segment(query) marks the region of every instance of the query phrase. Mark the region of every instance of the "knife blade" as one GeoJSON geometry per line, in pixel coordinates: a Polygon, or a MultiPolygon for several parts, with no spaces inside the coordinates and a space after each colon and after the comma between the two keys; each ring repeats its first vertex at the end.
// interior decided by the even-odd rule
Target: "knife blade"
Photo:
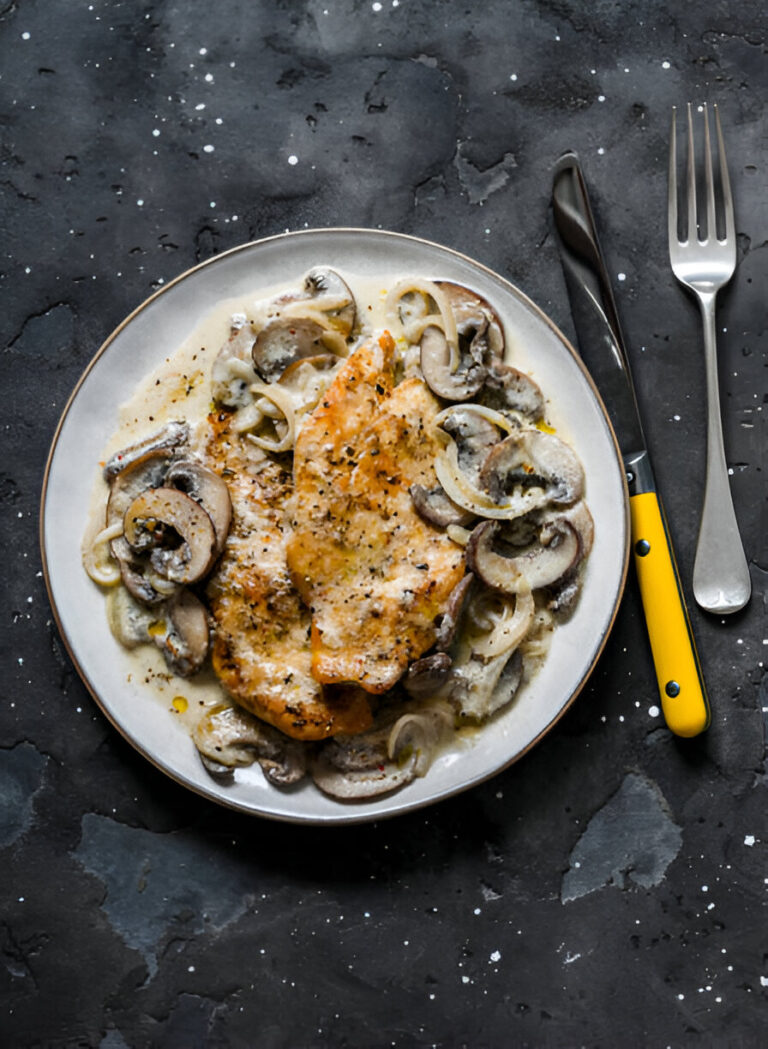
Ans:
{"type": "Polygon", "coordinates": [[[624,462],[629,492],[631,529],[635,565],[664,717],[672,733],[689,738],[705,731],[711,720],[710,706],[663,508],[657,491],[616,306],[578,155],[569,151],[555,165],[552,196],[554,219],[559,238],[562,261],[580,352],[603,398],[624,462]]]}

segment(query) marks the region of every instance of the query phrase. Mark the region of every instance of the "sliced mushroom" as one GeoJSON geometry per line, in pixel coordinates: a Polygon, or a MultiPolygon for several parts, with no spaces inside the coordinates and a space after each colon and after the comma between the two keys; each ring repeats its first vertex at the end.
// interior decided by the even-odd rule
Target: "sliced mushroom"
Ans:
{"type": "Polygon", "coordinates": [[[500,358],[503,354],[505,343],[502,325],[495,311],[485,299],[461,285],[444,281],[436,281],[438,285],[450,304],[455,320],[460,343],[465,343],[471,354],[478,359],[500,358]]]}
{"type": "Polygon", "coordinates": [[[403,765],[389,759],[387,746],[392,725],[391,721],[385,725],[357,736],[337,736],[325,743],[310,762],[310,772],[316,785],[325,793],[341,800],[359,800],[396,790],[409,782],[416,776],[414,760],[403,765]]]}
{"type": "Polygon", "coordinates": [[[583,468],[574,451],[565,443],[553,435],[534,429],[523,429],[499,442],[487,455],[479,475],[479,482],[497,504],[501,504],[520,515],[549,504],[566,505],[579,499],[583,493],[584,481],[583,468]]]}
{"type": "Polygon", "coordinates": [[[467,566],[489,587],[507,594],[516,594],[523,589],[528,591],[553,585],[570,573],[581,557],[581,546],[578,533],[565,517],[558,517],[548,521],[542,526],[534,543],[524,548],[508,547],[508,553],[499,551],[497,540],[503,540],[504,530],[499,521],[488,520],[481,523],[473,531],[466,549],[467,566]]]}
{"type": "Polygon", "coordinates": [[[170,671],[183,677],[191,676],[200,669],[208,654],[210,642],[210,631],[208,615],[204,605],[191,591],[184,589],[164,607],[165,618],[150,626],[150,637],[162,652],[170,671]]]}
{"type": "Polygon", "coordinates": [[[304,290],[315,303],[318,308],[329,317],[335,328],[347,337],[354,328],[356,320],[356,306],[354,297],[348,285],[336,271],[326,267],[315,267],[306,274],[304,281],[304,290]],[[324,305],[324,299],[333,305],[324,305]]]}
{"type": "Polygon", "coordinates": [[[107,528],[123,520],[127,507],[145,490],[162,486],[175,452],[167,449],[154,449],[135,459],[114,476],[111,486],[107,504],[106,519],[107,528]]]}
{"type": "Polygon", "coordinates": [[[254,366],[266,382],[277,380],[289,365],[300,359],[324,354],[325,348],[323,339],[326,329],[318,322],[308,318],[294,317],[273,319],[259,331],[252,350],[254,366]]]}
{"type": "Polygon", "coordinates": [[[231,775],[235,768],[248,766],[257,760],[267,779],[275,785],[286,786],[296,783],[305,775],[306,767],[305,749],[298,741],[292,740],[271,726],[238,708],[222,705],[208,712],[194,728],[193,739],[205,767],[214,775],[231,775]]]}
{"type": "Polygon", "coordinates": [[[451,366],[452,360],[451,348],[444,332],[436,326],[430,324],[423,332],[420,343],[420,365],[425,382],[436,395],[450,401],[465,401],[475,396],[482,386],[486,376],[486,368],[483,362],[484,347],[478,348],[476,357],[471,347],[468,353],[461,354],[458,367],[453,371],[451,366]]]}
{"type": "Polygon", "coordinates": [[[449,697],[451,702],[455,703],[461,716],[474,721],[483,721],[510,703],[517,691],[522,680],[523,670],[523,660],[519,648],[510,653],[505,653],[487,661],[474,654],[454,668],[449,697]]]}
{"type": "Polygon", "coordinates": [[[468,587],[462,598],[458,629],[448,652],[439,652],[414,663],[403,683],[411,695],[449,702],[461,717],[474,721],[485,720],[511,701],[522,679],[523,661],[520,648],[535,623],[535,605],[529,590],[513,597],[495,595],[483,586],[468,587]]]}
{"type": "Polygon", "coordinates": [[[106,605],[107,621],[111,632],[118,642],[128,649],[132,649],[141,644],[151,641],[150,627],[157,621],[157,611],[134,599],[125,587],[117,587],[108,594],[106,605]]]}
{"type": "Polygon", "coordinates": [[[578,559],[572,570],[552,587],[548,608],[562,619],[567,618],[575,607],[581,588],[581,581],[579,568],[585,561],[591,551],[594,538],[594,523],[590,512],[585,502],[581,501],[567,509],[562,515],[577,532],[580,546],[578,559]]]}
{"type": "Polygon", "coordinates": [[[123,473],[128,467],[132,467],[138,462],[144,462],[155,453],[163,453],[167,457],[187,444],[189,436],[189,425],[182,421],[172,421],[157,432],[134,444],[113,454],[104,466],[103,473],[105,480],[111,484],[119,474],[123,473]]]}
{"type": "Polygon", "coordinates": [[[118,562],[123,585],[131,596],[143,604],[153,607],[163,604],[179,591],[181,585],[158,576],[153,570],[148,555],[135,555],[123,537],[113,542],[113,547],[118,550],[119,556],[118,562]]]}
{"type": "Polygon", "coordinates": [[[429,703],[387,710],[374,728],[360,736],[337,736],[325,743],[311,762],[310,771],[317,786],[326,793],[341,800],[360,800],[398,789],[426,771],[437,747],[453,727],[453,711],[444,703],[429,703]]]}
{"type": "MultiPolygon", "coordinates": [[[[106,520],[107,527],[122,525],[126,511],[136,498],[144,492],[162,485],[170,465],[173,461],[175,451],[165,448],[158,448],[135,458],[113,477],[107,505],[106,520]]],[[[140,556],[128,543],[122,533],[111,540],[110,549],[118,564],[123,584],[132,596],[145,604],[156,605],[165,601],[179,588],[160,581],[157,587],[150,580],[151,568],[148,556],[140,556]]]]}
{"type": "Polygon", "coordinates": [[[404,687],[414,699],[430,698],[441,694],[450,674],[452,663],[451,657],[445,651],[439,651],[423,657],[411,664],[403,681],[404,687]]]}
{"type": "Polygon", "coordinates": [[[422,518],[431,523],[444,528],[451,524],[465,526],[475,520],[475,515],[468,511],[456,505],[439,485],[429,488],[420,484],[412,484],[409,490],[416,511],[422,518]]]}
{"type": "Polygon", "coordinates": [[[462,615],[465,603],[468,598],[474,578],[472,573],[468,572],[453,589],[448,598],[446,609],[441,618],[436,633],[436,648],[440,651],[446,651],[453,643],[462,615]]]}
{"type": "Polygon", "coordinates": [[[535,423],[544,416],[544,399],[541,389],[529,376],[499,360],[494,360],[489,364],[483,388],[478,399],[483,405],[504,413],[510,412],[521,415],[530,423],[535,423]]]}
{"type": "Polygon", "coordinates": [[[160,606],[149,607],[133,598],[127,589],[120,587],[110,592],[107,602],[107,619],[112,634],[124,647],[131,649],[143,643],[153,643],[162,651],[169,669],[180,676],[187,677],[199,670],[207,656],[210,636],[208,616],[204,606],[190,591],[182,590],[171,600],[160,606]]]}
{"type": "Polygon", "coordinates": [[[133,501],[126,511],[124,519],[124,533],[126,542],[136,553],[149,552],[151,564],[157,574],[172,582],[186,584],[199,580],[209,569],[216,553],[216,534],[210,517],[198,503],[177,489],[161,487],[146,490],[133,501]]]}
{"type": "Polygon", "coordinates": [[[442,427],[453,439],[457,447],[457,464],[472,484],[479,484],[481,471],[490,451],[499,444],[500,436],[496,427],[489,421],[477,412],[462,407],[451,411],[442,422],[442,427]]]}
{"type": "Polygon", "coordinates": [[[180,490],[202,506],[211,519],[216,537],[216,554],[221,553],[231,524],[232,508],[230,495],[225,481],[211,470],[194,460],[184,459],[173,462],[165,477],[165,486],[180,490]]]}

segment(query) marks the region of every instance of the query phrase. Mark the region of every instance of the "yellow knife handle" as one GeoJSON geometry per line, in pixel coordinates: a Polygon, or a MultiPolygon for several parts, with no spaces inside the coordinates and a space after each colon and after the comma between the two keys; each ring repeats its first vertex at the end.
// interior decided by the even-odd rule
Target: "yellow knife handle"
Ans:
{"type": "Polygon", "coordinates": [[[630,496],[631,525],[635,564],[665,720],[670,730],[678,736],[691,737],[704,731],[710,723],[710,708],[671,544],[662,509],[656,491],[646,491],[630,496]]]}

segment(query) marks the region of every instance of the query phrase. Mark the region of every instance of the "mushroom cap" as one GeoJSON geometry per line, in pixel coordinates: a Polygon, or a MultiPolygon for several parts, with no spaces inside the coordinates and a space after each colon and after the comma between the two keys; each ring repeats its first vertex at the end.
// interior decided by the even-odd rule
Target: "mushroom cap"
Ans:
{"type": "Polygon", "coordinates": [[[484,340],[485,348],[484,353],[486,357],[502,358],[504,352],[505,342],[502,324],[495,310],[484,298],[464,286],[452,282],[436,281],[438,285],[450,304],[460,338],[471,344],[476,339],[484,340]]]}
{"type": "Polygon", "coordinates": [[[480,484],[498,504],[504,501],[519,503],[520,514],[547,504],[568,505],[582,497],[584,486],[583,468],[575,452],[564,442],[552,434],[533,429],[523,429],[505,438],[492,448],[485,459],[479,477],[480,484]]]}
{"type": "Polygon", "coordinates": [[[183,677],[191,676],[200,669],[208,654],[210,643],[210,628],[207,610],[201,601],[188,589],[181,589],[176,597],[165,606],[165,630],[151,630],[152,639],[161,650],[170,670],[183,677]]]}
{"type": "Polygon", "coordinates": [[[479,480],[481,471],[489,453],[499,442],[499,433],[496,427],[486,418],[467,407],[462,406],[449,411],[440,426],[453,438],[457,448],[457,462],[459,467],[472,483],[477,484],[479,480]]]}
{"type": "Polygon", "coordinates": [[[107,503],[106,518],[106,526],[109,527],[123,520],[125,512],[136,497],[146,490],[161,486],[174,457],[174,451],[163,448],[148,451],[132,460],[113,476],[107,503]]]}
{"type": "Polygon", "coordinates": [[[501,412],[510,412],[521,415],[532,424],[543,417],[545,405],[544,397],[538,384],[526,374],[500,360],[493,359],[489,364],[483,388],[479,396],[480,403],[501,412]]]}
{"type": "MultiPolygon", "coordinates": [[[[499,521],[487,519],[474,529],[466,548],[467,563],[472,572],[488,586],[503,593],[515,594],[523,590],[532,590],[553,585],[571,572],[580,559],[581,547],[577,531],[564,516],[548,520],[539,531],[536,541],[518,552],[502,553],[495,548],[494,541],[503,537],[504,531],[499,521]]],[[[509,547],[510,552],[519,548],[509,547]]]]}
{"type": "Polygon", "coordinates": [[[452,658],[444,651],[438,651],[415,661],[410,666],[403,682],[405,689],[415,699],[428,698],[440,694],[448,679],[452,664],[452,658]]]}
{"type": "Polygon", "coordinates": [[[412,484],[409,489],[414,507],[419,515],[428,522],[444,528],[451,524],[465,526],[471,523],[476,517],[472,513],[458,506],[450,499],[441,486],[437,485],[431,488],[418,484],[412,484]]]}
{"type": "Polygon", "coordinates": [[[300,317],[282,318],[278,317],[265,325],[259,332],[253,345],[252,353],[254,366],[266,382],[277,380],[289,365],[302,358],[321,355],[325,352],[323,337],[325,330],[321,324],[314,320],[300,317]]]}
{"type": "Polygon", "coordinates": [[[223,548],[230,526],[232,515],[232,505],[228,487],[223,479],[214,472],[197,461],[190,459],[181,459],[172,463],[165,477],[164,485],[179,490],[201,505],[211,519],[216,537],[216,553],[220,553],[223,548]]]}
{"type": "Polygon", "coordinates": [[[512,651],[495,657],[487,661],[474,657],[455,667],[453,684],[450,694],[450,702],[455,703],[461,716],[473,721],[484,721],[512,701],[522,680],[523,662],[521,651],[517,648],[512,651]]]}
{"type": "Polygon", "coordinates": [[[315,301],[315,305],[326,314],[333,325],[345,337],[349,336],[355,325],[357,311],[354,297],[348,285],[336,271],[327,267],[318,266],[311,269],[304,278],[304,291],[315,301]],[[323,302],[324,297],[334,303],[333,308],[324,308],[323,302]]]}
{"type": "Polygon", "coordinates": [[[420,341],[420,365],[425,382],[436,395],[450,401],[465,401],[475,396],[482,386],[486,375],[486,369],[482,361],[468,354],[462,354],[456,371],[451,370],[451,348],[444,332],[436,326],[430,325],[425,328],[420,341]]]}
{"type": "Polygon", "coordinates": [[[441,618],[436,633],[436,648],[440,651],[448,650],[453,642],[457,632],[463,611],[471,589],[474,577],[471,571],[466,573],[451,592],[448,598],[446,609],[441,618]]]}
{"type": "Polygon", "coordinates": [[[126,587],[118,585],[109,592],[106,603],[107,621],[112,635],[126,648],[131,649],[151,640],[150,628],[157,619],[157,611],[147,607],[146,603],[135,600],[126,587]]]}
{"type": "Polygon", "coordinates": [[[216,552],[216,535],[211,518],[201,505],[176,488],[159,487],[145,490],[130,505],[124,515],[124,533],[126,542],[137,552],[150,551],[151,565],[160,576],[173,582],[187,584],[200,579],[210,568],[216,552]]]}
{"type": "Polygon", "coordinates": [[[113,454],[104,466],[103,474],[106,481],[112,485],[116,477],[139,461],[144,461],[154,453],[175,453],[188,443],[189,435],[189,423],[182,421],[171,421],[160,430],[144,439],[113,454]]]}
{"type": "Polygon", "coordinates": [[[285,736],[278,730],[238,707],[222,705],[212,709],[199,721],[194,730],[193,740],[206,767],[213,775],[231,774],[235,768],[251,765],[257,760],[269,781],[280,786],[287,786],[299,781],[306,773],[306,750],[300,743],[285,736]]]}

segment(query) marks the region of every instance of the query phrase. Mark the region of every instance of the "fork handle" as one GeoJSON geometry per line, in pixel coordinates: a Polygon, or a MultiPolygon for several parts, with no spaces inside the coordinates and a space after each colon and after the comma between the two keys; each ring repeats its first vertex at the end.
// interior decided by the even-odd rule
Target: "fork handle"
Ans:
{"type": "Polygon", "coordinates": [[[751,592],[751,579],[739,532],[733,504],[724,449],[719,393],[716,344],[715,311],[715,292],[697,292],[700,304],[703,324],[707,398],[707,447],[705,492],[693,573],[693,593],[698,604],[707,611],[720,614],[737,612],[748,603],[751,592]]]}

